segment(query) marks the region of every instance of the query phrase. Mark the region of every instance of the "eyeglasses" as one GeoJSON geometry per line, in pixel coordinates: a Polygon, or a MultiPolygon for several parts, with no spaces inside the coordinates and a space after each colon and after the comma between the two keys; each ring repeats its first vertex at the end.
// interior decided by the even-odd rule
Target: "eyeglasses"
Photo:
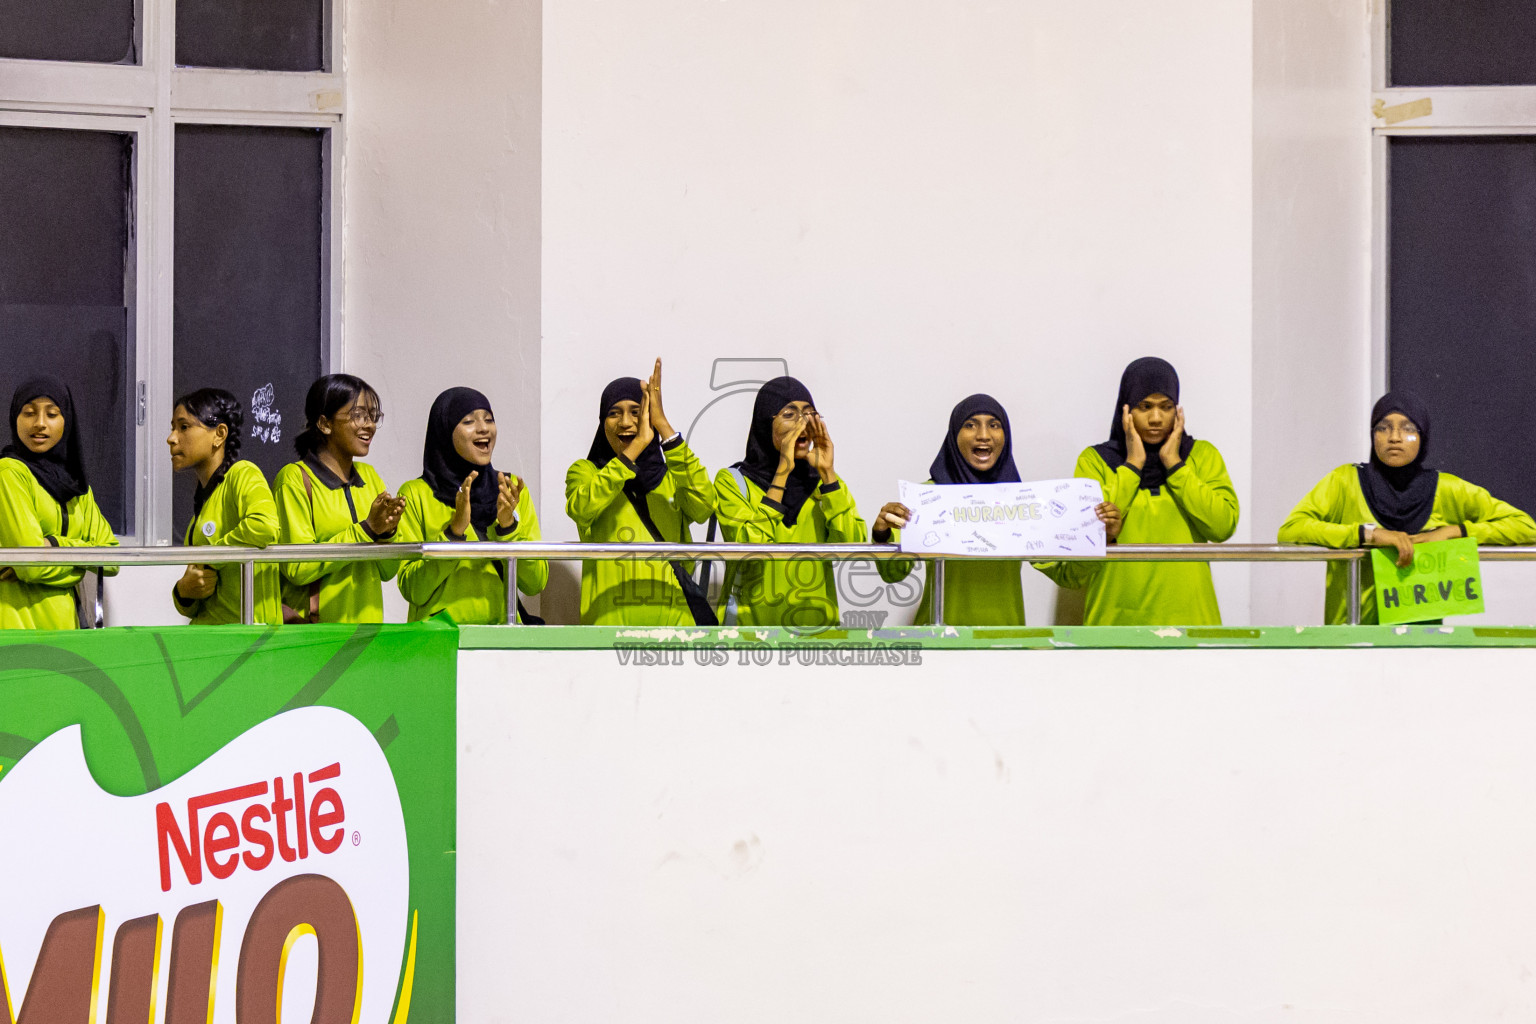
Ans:
{"type": "Polygon", "coordinates": [[[371,412],[360,410],[354,410],[344,418],[337,417],[337,422],[346,422],[358,426],[374,426],[382,422],[385,417],[382,412],[371,412]]]}
{"type": "Polygon", "coordinates": [[[1398,434],[1405,440],[1417,439],[1419,432],[1418,428],[1411,423],[1402,426],[1381,422],[1374,427],[1374,435],[1389,437],[1393,434],[1398,434]]]}

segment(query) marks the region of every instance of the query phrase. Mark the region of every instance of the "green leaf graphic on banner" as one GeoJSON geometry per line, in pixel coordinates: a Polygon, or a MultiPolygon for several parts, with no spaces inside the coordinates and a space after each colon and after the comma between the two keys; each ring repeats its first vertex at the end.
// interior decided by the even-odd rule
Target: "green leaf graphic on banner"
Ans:
{"type": "Polygon", "coordinates": [[[1437,620],[1448,616],[1481,613],[1484,609],[1477,543],[1470,537],[1414,546],[1414,562],[1402,569],[1395,565],[1395,549],[1373,548],[1372,559],[1379,621],[1385,625],[1437,620]]]}

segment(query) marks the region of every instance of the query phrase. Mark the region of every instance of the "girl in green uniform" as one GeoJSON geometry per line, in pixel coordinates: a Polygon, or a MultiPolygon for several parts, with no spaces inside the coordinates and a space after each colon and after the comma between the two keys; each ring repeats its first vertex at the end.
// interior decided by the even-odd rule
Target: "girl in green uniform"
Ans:
{"type": "MultiPolygon", "coordinates": [[[[647,383],[628,376],[611,382],[601,396],[599,424],[587,457],[572,464],[566,478],[566,512],[576,524],[581,542],[660,543],[691,543],[690,523],[706,523],[714,511],[714,492],[705,468],[664,415],[661,394],[661,359],[647,383]]],[[[685,563],[622,559],[583,561],[580,620],[584,624],[646,626],[716,625],[715,613],[685,563]]]]}
{"type": "MultiPolygon", "coordinates": [[[[422,477],[405,483],[400,494],[404,504],[398,538],[402,542],[524,541],[541,539],[534,503],[520,478],[496,471],[491,465],[498,430],[487,398],[472,388],[452,388],[439,395],[431,409],[424,448],[422,477]]],[[[403,562],[399,576],[399,589],[410,605],[409,621],[418,621],[444,611],[458,624],[502,624],[507,623],[505,561],[498,559],[429,560],[415,559],[403,562]]],[[[517,587],[523,593],[538,594],[548,582],[547,561],[521,558],[517,563],[517,587]]]]}
{"type": "MultiPolygon", "coordinates": [[[[865,521],[860,517],[849,489],[833,469],[833,445],[824,419],[816,411],[811,393],[795,378],[784,376],[765,383],[756,397],[744,460],[716,474],[715,491],[719,521],[727,541],[759,543],[863,543],[867,537],[865,521]]],[[[833,563],[796,559],[735,562],[725,578],[724,597],[735,601],[740,625],[780,625],[812,631],[837,625],[840,614],[833,563]]]]}
{"type": "MultiPolygon", "coordinates": [[[[1320,481],[1295,508],[1279,530],[1279,542],[1341,548],[1374,546],[1395,549],[1399,567],[1412,563],[1415,544],[1471,536],[1481,545],[1529,544],[1536,540],[1536,521],[1528,514],[1492,496],[1487,490],[1447,473],[1424,466],[1429,444],[1430,419],[1425,405],[1408,392],[1392,392],[1379,399],[1372,412],[1372,451],[1367,463],[1341,465],[1320,481]]],[[[1329,562],[1324,614],[1330,625],[1348,622],[1347,569],[1343,563],[1329,562]]],[[[1361,567],[1361,623],[1378,622],[1372,565],[1368,559],[1361,567]]]]}
{"type": "MultiPolygon", "coordinates": [[[[946,485],[1020,482],[1011,451],[1011,425],[1002,404],[987,394],[975,394],[964,399],[952,409],[947,436],[930,467],[929,483],[946,485]]],[[[945,621],[954,624],[982,626],[1025,625],[1025,614],[1021,576],[1022,559],[980,560],[959,559],[947,561],[945,577],[945,621]]],[[[874,524],[871,538],[876,543],[899,543],[899,534],[912,512],[898,501],[884,505],[874,524]]],[[[909,576],[916,561],[906,559],[877,562],[878,572],[887,583],[899,583],[909,576]]],[[[1112,541],[1120,529],[1120,513],[1113,504],[1105,501],[1095,508],[1112,541]]],[[[932,594],[926,581],[915,623],[920,625],[932,623],[932,594]]],[[[928,580],[932,578],[933,562],[925,562],[928,580]]]]}
{"type": "MultiPolygon", "coordinates": [[[[389,493],[372,467],[357,460],[367,455],[382,414],[377,393],[357,376],[332,373],[314,382],[305,398],[306,428],[294,441],[301,459],[280,469],[273,488],[280,521],[280,541],[284,544],[345,544],[386,543],[393,540],[404,502],[389,493]]],[[[383,622],[382,580],[393,579],[399,565],[394,561],[282,563],[284,617],[287,622],[383,622]]]]}
{"type": "MultiPolygon", "coordinates": [[[[239,460],[243,412],[235,396],[221,389],[203,388],[176,401],[168,443],[173,471],[191,470],[199,481],[193,496],[193,513],[182,539],[186,546],[238,546],[263,548],[277,540],[279,527],[277,508],[265,476],[253,462],[239,460]]],[[[175,609],[198,625],[239,623],[241,619],[241,565],[233,564],[217,566],[192,564],[172,589],[175,609]]],[[[282,622],[278,567],[272,563],[255,566],[255,622],[277,625],[282,622]]]]}
{"type": "MultiPolygon", "coordinates": [[[[25,381],[12,396],[9,419],[12,441],[0,450],[0,547],[83,547],[116,546],[117,540],[98,507],[86,479],[78,423],[70,389],[55,377],[41,376],[25,381]]],[[[80,567],[58,565],[0,567],[0,628],[47,629],[74,629],[79,625],[74,589],[85,574],[80,567]]],[[[102,575],[115,575],[116,567],[102,567],[102,575]]]]}
{"type": "MultiPolygon", "coordinates": [[[[1187,435],[1177,373],[1167,361],[1149,356],[1132,362],[1123,373],[1109,441],[1084,450],[1078,459],[1074,476],[1099,480],[1106,500],[1122,510],[1123,520],[1117,543],[1185,544],[1226,541],[1235,532],[1239,514],[1238,499],[1219,451],[1208,442],[1187,435]]],[[[1220,614],[1208,562],[1064,562],[1040,568],[1063,586],[1087,588],[1084,622],[1088,625],[1196,626],[1220,624],[1220,614]]]]}

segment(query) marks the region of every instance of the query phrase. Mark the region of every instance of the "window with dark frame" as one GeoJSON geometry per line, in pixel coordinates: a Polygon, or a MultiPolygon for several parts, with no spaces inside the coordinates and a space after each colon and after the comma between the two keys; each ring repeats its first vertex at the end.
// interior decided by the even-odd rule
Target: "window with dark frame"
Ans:
{"type": "Polygon", "coordinates": [[[137,5],[133,0],[0,0],[0,58],[116,64],[138,64],[140,59],[139,51],[137,5]]]}
{"type": "Polygon", "coordinates": [[[133,531],[132,440],[134,435],[133,252],[133,136],[124,133],[0,126],[0,237],[7,239],[0,252],[0,399],[8,407],[14,388],[29,376],[48,373],[64,380],[73,393],[87,472],[97,503],[116,533],[133,531]]]}
{"type": "Polygon", "coordinates": [[[1536,509],[1536,482],[1528,471],[1524,436],[1536,412],[1536,221],[1536,136],[1429,136],[1389,140],[1389,386],[1414,391],[1441,415],[1434,418],[1429,464],[1469,479],[1522,509],[1536,509]]]}
{"type": "Polygon", "coordinates": [[[1526,0],[1390,0],[1376,24],[1378,111],[1398,105],[1414,108],[1410,118],[1375,125],[1379,182],[1386,191],[1378,208],[1379,352],[1386,387],[1419,393],[1432,411],[1429,464],[1469,480],[1523,509],[1536,511],[1536,486],[1525,472],[1522,438],[1536,404],[1536,216],[1536,91],[1515,87],[1536,85],[1536,5],[1526,0]]]}
{"type": "Polygon", "coordinates": [[[163,442],[174,396],[205,385],[226,388],[245,410],[242,453],[271,475],[290,458],[306,389],[331,364],[338,314],[332,309],[337,181],[331,171],[345,107],[344,75],[334,69],[336,0],[0,0],[0,229],[10,241],[0,257],[0,399],[27,373],[49,372],[70,381],[88,434],[88,469],[100,504],[116,532],[139,543],[179,543],[190,505],[191,483],[171,473],[163,442]],[[223,74],[229,68],[260,76],[223,74]]]}
{"type": "Polygon", "coordinates": [[[328,0],[176,0],[176,63],[181,66],[276,71],[320,71],[327,70],[328,0]]]}
{"type": "Polygon", "coordinates": [[[1487,86],[1536,84],[1536,5],[1529,0],[1390,0],[1388,31],[1388,82],[1394,86],[1487,86]]]}
{"type": "MultiPolygon", "coordinates": [[[[325,208],[324,129],[181,124],[176,130],[174,391],[179,395],[208,385],[232,392],[246,410],[241,455],[260,466],[270,481],[295,455],[291,440],[302,428],[304,396],[321,371],[327,316],[323,275],[323,216],[325,208]]],[[[172,525],[178,540],[190,516],[194,481],[182,480],[175,487],[172,525]]]]}

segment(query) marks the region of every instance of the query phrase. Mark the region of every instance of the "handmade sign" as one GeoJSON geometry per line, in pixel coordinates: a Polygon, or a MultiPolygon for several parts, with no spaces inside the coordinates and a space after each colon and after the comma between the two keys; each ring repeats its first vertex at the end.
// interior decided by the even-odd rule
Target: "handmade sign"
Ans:
{"type": "Polygon", "coordinates": [[[1106,533],[1094,510],[1103,499],[1099,482],[1086,479],[1060,479],[1034,482],[940,485],[899,482],[900,501],[913,513],[900,537],[900,550],[917,554],[958,554],[991,555],[1001,558],[1049,558],[1062,555],[1101,555],[1105,553],[1106,533]]]}
{"type": "Polygon", "coordinates": [[[1447,616],[1480,613],[1484,608],[1477,543],[1472,537],[1415,545],[1413,563],[1400,569],[1395,563],[1396,550],[1391,548],[1372,548],[1372,554],[1378,621],[1382,624],[1397,624],[1440,619],[1447,616]]]}

